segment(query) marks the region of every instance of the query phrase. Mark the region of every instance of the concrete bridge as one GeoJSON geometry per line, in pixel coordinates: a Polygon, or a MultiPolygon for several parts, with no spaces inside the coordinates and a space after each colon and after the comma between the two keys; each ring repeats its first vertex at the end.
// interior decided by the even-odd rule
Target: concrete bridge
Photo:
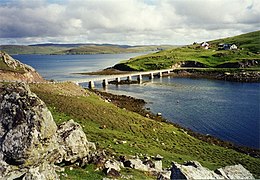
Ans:
{"type": "Polygon", "coordinates": [[[88,83],[88,87],[90,88],[94,88],[95,87],[95,83],[102,83],[103,87],[105,87],[107,86],[109,81],[114,80],[115,80],[118,82],[120,82],[120,80],[125,78],[130,81],[134,78],[136,78],[140,83],[142,80],[142,76],[148,76],[152,79],[157,75],[158,77],[162,77],[164,73],[165,74],[168,74],[174,70],[175,69],[165,69],[163,70],[157,70],[141,72],[131,73],[126,74],[114,75],[105,76],[88,80],[84,80],[74,81],[74,83],[78,84],[78,85],[82,83],[88,83]]]}

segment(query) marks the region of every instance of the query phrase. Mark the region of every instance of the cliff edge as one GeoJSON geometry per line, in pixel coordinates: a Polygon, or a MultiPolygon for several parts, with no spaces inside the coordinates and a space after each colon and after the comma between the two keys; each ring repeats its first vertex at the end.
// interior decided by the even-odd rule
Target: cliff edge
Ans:
{"type": "Polygon", "coordinates": [[[0,81],[13,81],[32,82],[45,82],[45,80],[39,75],[35,69],[28,65],[24,64],[19,61],[14,59],[9,55],[6,53],[2,51],[0,51],[0,81]]]}

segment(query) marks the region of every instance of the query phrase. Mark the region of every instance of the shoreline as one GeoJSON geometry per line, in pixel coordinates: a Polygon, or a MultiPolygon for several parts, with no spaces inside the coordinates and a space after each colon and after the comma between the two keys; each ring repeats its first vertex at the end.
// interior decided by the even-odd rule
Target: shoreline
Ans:
{"type": "Polygon", "coordinates": [[[93,92],[103,99],[104,101],[112,103],[118,107],[124,109],[137,113],[147,118],[149,118],[153,120],[170,124],[176,127],[190,135],[198,139],[208,143],[211,144],[216,145],[227,148],[232,149],[238,152],[243,153],[255,158],[260,158],[260,149],[255,149],[250,147],[237,145],[231,142],[222,140],[216,137],[209,135],[205,135],[194,131],[188,128],[183,127],[180,125],[169,121],[163,117],[159,115],[157,115],[148,110],[144,107],[146,103],[143,99],[138,99],[130,96],[122,95],[117,95],[110,93],[104,92],[94,89],[90,91],[92,91],[93,92]]]}

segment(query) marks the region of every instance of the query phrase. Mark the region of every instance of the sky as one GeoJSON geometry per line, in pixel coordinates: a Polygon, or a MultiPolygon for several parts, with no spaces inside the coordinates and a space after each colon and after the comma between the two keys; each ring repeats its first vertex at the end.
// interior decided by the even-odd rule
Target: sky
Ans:
{"type": "Polygon", "coordinates": [[[258,30],[260,29],[260,0],[0,0],[0,44],[19,44],[56,43],[105,43],[135,45],[160,45],[164,44],[179,45],[183,45],[188,44],[237,35],[258,30]]]}

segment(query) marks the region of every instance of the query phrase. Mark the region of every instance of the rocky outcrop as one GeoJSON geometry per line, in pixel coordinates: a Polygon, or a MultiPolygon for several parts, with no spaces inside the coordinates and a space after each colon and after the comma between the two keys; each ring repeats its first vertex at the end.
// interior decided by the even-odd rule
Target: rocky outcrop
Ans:
{"type": "Polygon", "coordinates": [[[27,65],[22,63],[19,61],[14,59],[6,53],[1,51],[0,52],[0,80],[16,81],[33,82],[45,82],[45,80],[37,73],[35,69],[30,66],[27,65]]]}
{"type": "Polygon", "coordinates": [[[199,162],[193,161],[189,161],[181,165],[177,163],[173,163],[173,165],[171,169],[171,174],[170,179],[254,179],[253,175],[241,165],[227,166],[223,168],[217,169],[216,171],[212,171],[202,166],[199,162]]]}
{"type": "Polygon", "coordinates": [[[230,62],[221,64],[216,66],[216,68],[245,68],[256,67],[260,65],[260,60],[243,60],[239,62],[230,62]]]}
{"type": "Polygon", "coordinates": [[[43,101],[38,98],[35,94],[31,92],[28,86],[23,83],[13,84],[0,85],[0,178],[9,179],[21,178],[24,179],[58,179],[55,169],[54,163],[65,161],[71,163],[84,160],[86,163],[91,155],[91,151],[95,149],[95,145],[87,141],[86,137],[80,125],[71,120],[57,127],[50,112],[43,101]]]}
{"type": "Polygon", "coordinates": [[[180,61],[180,62],[173,64],[172,66],[173,70],[175,68],[186,67],[190,67],[203,68],[207,67],[206,65],[197,61],[180,61]]]}
{"type": "Polygon", "coordinates": [[[89,159],[88,156],[91,156],[91,152],[96,149],[95,144],[87,141],[87,138],[80,125],[72,120],[71,119],[70,121],[63,123],[59,126],[57,131],[59,148],[59,158],[57,162],[59,163],[63,161],[70,162],[68,163],[73,163],[84,158],[85,161],[89,159]]]}

